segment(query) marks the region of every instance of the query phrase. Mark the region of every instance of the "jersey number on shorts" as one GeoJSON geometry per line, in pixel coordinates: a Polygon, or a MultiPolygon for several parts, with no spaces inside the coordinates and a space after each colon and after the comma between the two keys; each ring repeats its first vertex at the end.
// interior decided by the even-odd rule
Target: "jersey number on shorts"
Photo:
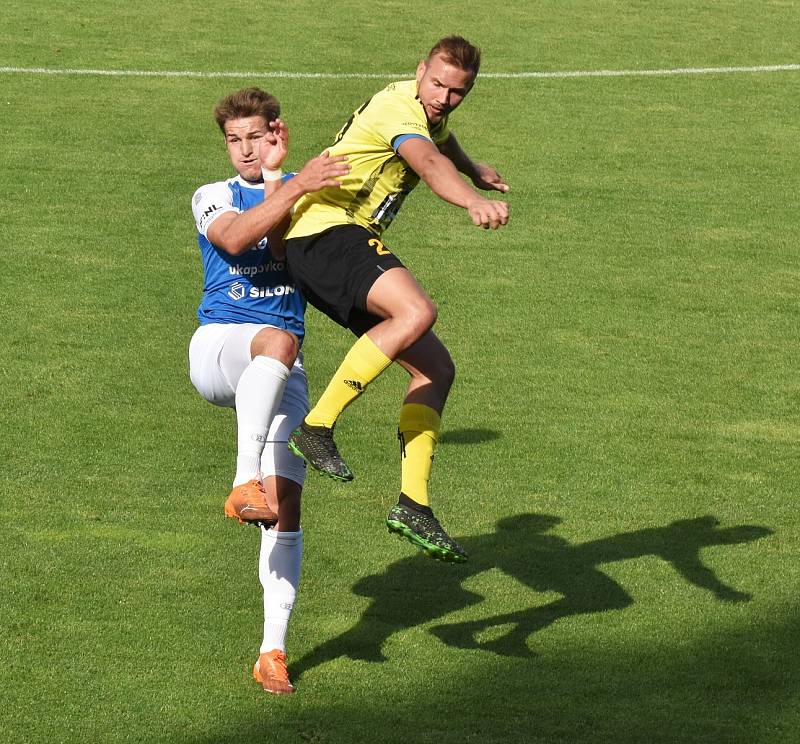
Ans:
{"type": "Polygon", "coordinates": [[[383,243],[379,240],[375,238],[368,240],[368,244],[372,247],[374,247],[378,255],[390,255],[391,251],[385,247],[383,243]]]}

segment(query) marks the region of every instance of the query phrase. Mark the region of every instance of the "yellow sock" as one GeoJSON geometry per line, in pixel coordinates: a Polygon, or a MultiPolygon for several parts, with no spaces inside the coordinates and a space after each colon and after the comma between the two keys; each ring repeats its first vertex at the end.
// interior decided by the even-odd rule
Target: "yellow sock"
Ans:
{"type": "Polygon", "coordinates": [[[402,406],[398,434],[401,444],[401,491],[412,500],[424,506],[429,506],[428,487],[434,452],[438,439],[441,424],[439,415],[436,410],[424,405],[407,403],[402,406]]]}
{"type": "Polygon", "coordinates": [[[356,342],[347,354],[318,402],[305,418],[308,425],[332,427],[341,412],[363,392],[367,385],[375,379],[391,364],[392,360],[384,354],[365,333],[356,342]]]}

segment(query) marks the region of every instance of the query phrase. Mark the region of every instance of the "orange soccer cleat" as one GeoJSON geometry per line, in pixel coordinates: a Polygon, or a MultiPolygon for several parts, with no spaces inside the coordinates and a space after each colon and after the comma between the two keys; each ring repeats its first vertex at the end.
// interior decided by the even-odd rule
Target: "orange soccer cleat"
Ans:
{"type": "Polygon", "coordinates": [[[294,693],[294,688],[289,679],[286,664],[286,656],[284,652],[276,649],[261,654],[253,669],[253,678],[260,683],[264,690],[271,693],[280,695],[294,693]]]}
{"type": "Polygon", "coordinates": [[[238,519],[240,523],[260,523],[271,525],[277,523],[278,517],[267,504],[265,491],[261,482],[257,478],[235,487],[232,490],[225,503],[224,510],[227,517],[238,519]]]}

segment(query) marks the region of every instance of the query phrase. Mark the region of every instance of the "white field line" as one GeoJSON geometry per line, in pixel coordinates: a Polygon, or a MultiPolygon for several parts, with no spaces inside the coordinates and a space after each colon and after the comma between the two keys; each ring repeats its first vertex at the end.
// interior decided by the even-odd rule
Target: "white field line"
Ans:
{"type": "MultiPolygon", "coordinates": [[[[275,78],[298,79],[402,79],[412,73],[324,72],[263,71],[239,72],[215,71],[161,71],[94,69],[64,69],[37,67],[31,68],[22,67],[0,66],[0,73],[9,74],[108,76],[117,77],[194,78],[275,78]]],[[[736,73],[766,73],[788,71],[800,71],[800,63],[776,65],[680,68],[643,70],[616,70],[529,72],[481,72],[481,79],[528,79],[561,78],[622,77],[731,74],[736,73]]]]}

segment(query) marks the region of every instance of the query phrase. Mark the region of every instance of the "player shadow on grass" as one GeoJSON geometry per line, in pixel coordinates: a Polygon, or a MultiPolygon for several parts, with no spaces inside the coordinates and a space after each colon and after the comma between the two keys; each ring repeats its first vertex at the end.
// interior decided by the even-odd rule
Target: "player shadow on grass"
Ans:
{"type": "Polygon", "coordinates": [[[530,635],[565,617],[624,609],[634,601],[618,583],[597,568],[602,564],[648,556],[657,556],[670,563],[685,580],[714,594],[722,602],[748,601],[752,596],[725,584],[700,560],[699,551],[707,546],[743,544],[773,534],[768,528],[746,525],[721,529],[713,515],[676,521],[664,527],[644,529],[574,545],[562,537],[546,533],[563,520],[545,514],[523,514],[499,520],[496,533],[460,539],[471,556],[466,564],[444,565],[433,562],[418,554],[391,565],[382,573],[362,578],[352,587],[355,594],[372,600],[352,629],[319,645],[291,666],[295,678],[318,665],[342,656],[376,662],[385,661],[381,646],[395,632],[430,622],[449,613],[479,604],[485,597],[462,587],[462,582],[485,571],[496,568],[537,592],[554,592],[562,597],[546,604],[478,620],[437,625],[430,631],[450,647],[478,648],[504,655],[523,657],[533,655],[526,643],[530,635]]]}
{"type": "Polygon", "coordinates": [[[439,440],[441,444],[473,444],[482,443],[500,438],[500,433],[494,430],[481,428],[460,428],[446,431],[442,433],[439,440]]]}

